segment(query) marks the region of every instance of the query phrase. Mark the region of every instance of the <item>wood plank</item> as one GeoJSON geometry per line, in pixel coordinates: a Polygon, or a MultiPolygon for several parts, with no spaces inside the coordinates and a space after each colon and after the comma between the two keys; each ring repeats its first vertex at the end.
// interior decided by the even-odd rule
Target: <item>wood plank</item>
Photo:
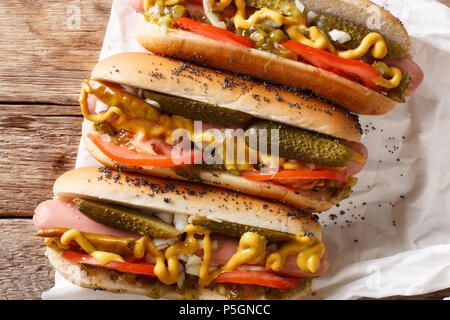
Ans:
{"type": "Polygon", "coordinates": [[[44,255],[45,249],[42,239],[34,237],[34,229],[30,219],[0,219],[0,228],[2,231],[2,236],[0,240],[0,274],[0,299],[40,299],[42,292],[51,288],[54,284],[54,271],[50,266],[48,260],[44,255]]]}
{"type": "Polygon", "coordinates": [[[0,127],[4,130],[0,132],[0,190],[0,216],[32,216],[34,208],[42,201],[53,197],[52,188],[55,178],[64,172],[73,168],[74,166],[80,139],[82,118],[79,106],[27,105],[7,105],[0,108],[0,127]]]}
{"type": "Polygon", "coordinates": [[[61,1],[57,0],[39,1],[14,0],[12,1],[0,1],[0,38],[2,42],[0,49],[0,57],[2,64],[0,71],[0,102],[37,102],[67,104],[76,104],[81,79],[88,77],[92,68],[98,59],[109,16],[112,0],[95,1],[85,0],[61,1]]]}

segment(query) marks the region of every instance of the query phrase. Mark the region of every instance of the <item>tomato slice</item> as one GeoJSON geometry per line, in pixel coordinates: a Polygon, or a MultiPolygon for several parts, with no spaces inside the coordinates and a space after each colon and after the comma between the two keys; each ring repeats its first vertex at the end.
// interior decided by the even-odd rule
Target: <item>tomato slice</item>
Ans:
{"type": "Polygon", "coordinates": [[[192,32],[203,36],[209,38],[219,41],[228,43],[236,45],[236,44],[246,46],[244,47],[252,48],[254,47],[253,42],[248,38],[237,35],[234,33],[217,27],[196,21],[186,17],[182,17],[174,21],[174,25],[176,28],[192,32]]]}
{"type": "Polygon", "coordinates": [[[374,68],[370,65],[361,61],[346,59],[325,51],[311,47],[294,40],[289,40],[280,44],[307,62],[317,67],[334,73],[341,76],[350,75],[359,79],[366,86],[372,89],[379,90],[383,90],[383,88],[376,85],[371,81],[375,78],[381,77],[381,74],[374,68]]]}
{"type": "Polygon", "coordinates": [[[96,259],[91,256],[86,254],[82,254],[74,251],[67,250],[63,252],[62,257],[72,262],[79,263],[106,268],[129,273],[146,275],[150,276],[155,277],[154,269],[154,265],[142,262],[138,263],[134,262],[125,262],[115,261],[104,264],[99,263],[96,259]]]}
{"type": "MultiPolygon", "coordinates": [[[[221,274],[213,281],[217,283],[228,283],[251,284],[281,289],[290,289],[299,286],[301,278],[287,277],[279,276],[273,273],[264,271],[233,270],[221,274]]],[[[75,263],[85,264],[123,272],[145,275],[153,277],[156,277],[154,270],[155,265],[142,262],[123,262],[115,261],[105,264],[101,264],[91,256],[87,254],[84,254],[69,250],[65,250],[62,255],[63,258],[75,263]]]]}
{"type": "Polygon", "coordinates": [[[144,166],[167,167],[171,167],[186,164],[194,163],[193,159],[196,159],[194,153],[185,157],[175,159],[168,155],[157,155],[141,154],[133,151],[125,147],[118,146],[108,141],[104,141],[99,134],[88,133],[87,137],[99,148],[101,152],[114,161],[126,165],[144,166]]]}
{"type": "Polygon", "coordinates": [[[224,272],[217,277],[213,282],[220,283],[228,283],[251,284],[263,286],[280,289],[289,289],[297,287],[300,285],[301,278],[285,277],[279,276],[273,273],[264,271],[233,270],[233,271],[224,272]]]}
{"type": "Polygon", "coordinates": [[[347,176],[341,172],[333,171],[321,171],[299,170],[282,170],[275,173],[266,173],[251,171],[241,171],[241,176],[249,180],[260,181],[274,180],[291,179],[293,178],[301,180],[323,179],[330,180],[334,180],[339,181],[345,183],[347,182],[347,176]]]}

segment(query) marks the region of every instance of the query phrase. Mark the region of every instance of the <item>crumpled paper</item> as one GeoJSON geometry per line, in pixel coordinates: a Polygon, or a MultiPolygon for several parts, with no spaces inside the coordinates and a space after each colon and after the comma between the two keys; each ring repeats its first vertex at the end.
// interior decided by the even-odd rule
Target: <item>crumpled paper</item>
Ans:
{"type": "MultiPolygon", "coordinates": [[[[393,111],[383,116],[360,116],[364,135],[362,141],[369,149],[369,158],[365,169],[358,175],[359,181],[350,198],[345,200],[328,212],[320,214],[319,219],[323,227],[323,236],[329,255],[331,266],[328,272],[313,282],[313,294],[309,299],[354,299],[362,297],[376,298],[397,295],[418,295],[450,287],[450,136],[450,77],[448,73],[450,62],[450,9],[444,5],[432,0],[394,0],[388,1],[374,1],[391,12],[403,22],[411,38],[414,61],[420,65],[425,74],[424,82],[407,103],[398,105],[393,111]]],[[[134,28],[141,17],[129,7],[128,0],[114,0],[100,58],[124,51],[143,51],[134,38],[134,28]]],[[[43,299],[140,299],[145,297],[130,295],[119,295],[79,288],[66,281],[57,272],[55,280],[55,287],[43,294],[43,299]]],[[[98,163],[88,155],[81,141],[76,167],[98,163]]]]}

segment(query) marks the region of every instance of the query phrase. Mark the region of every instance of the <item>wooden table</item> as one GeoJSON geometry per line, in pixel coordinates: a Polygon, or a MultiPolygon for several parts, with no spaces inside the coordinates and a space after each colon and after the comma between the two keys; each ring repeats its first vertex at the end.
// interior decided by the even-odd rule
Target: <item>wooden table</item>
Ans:
{"type": "MultiPolygon", "coordinates": [[[[44,246],[41,239],[35,238],[31,218],[34,208],[42,201],[52,197],[52,186],[56,177],[74,167],[79,142],[82,117],[77,101],[81,79],[89,76],[91,69],[98,59],[110,11],[112,0],[77,0],[61,1],[57,0],[37,1],[13,0],[0,2],[0,56],[2,63],[0,70],[0,171],[0,229],[2,235],[0,239],[0,299],[39,299],[42,292],[52,287],[54,282],[54,273],[43,254],[44,246]]],[[[450,295],[450,289],[435,293],[413,297],[393,297],[389,298],[438,299],[450,295]]],[[[450,0],[444,0],[448,5],[450,0]]]]}

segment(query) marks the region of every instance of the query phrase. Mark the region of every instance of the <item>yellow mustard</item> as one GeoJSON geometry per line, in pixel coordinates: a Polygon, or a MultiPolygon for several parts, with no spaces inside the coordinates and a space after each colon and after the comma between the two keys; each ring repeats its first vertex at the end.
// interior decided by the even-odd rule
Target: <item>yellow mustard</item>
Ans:
{"type": "Polygon", "coordinates": [[[67,231],[61,236],[60,243],[63,247],[67,247],[72,240],[79,244],[82,249],[87,253],[94,257],[98,262],[102,264],[106,264],[113,261],[119,261],[124,262],[123,258],[119,255],[112,253],[101,251],[96,251],[95,247],[94,247],[80,231],[73,229],[67,231]]]}
{"type": "Polygon", "coordinates": [[[236,28],[249,29],[253,25],[258,23],[264,20],[268,19],[273,21],[279,25],[297,25],[305,22],[305,18],[301,16],[295,17],[285,16],[273,10],[266,8],[261,9],[254,13],[247,19],[245,19],[245,4],[244,0],[235,0],[238,9],[236,14],[234,17],[234,23],[236,28]]]}
{"type": "Polygon", "coordinates": [[[266,260],[266,270],[280,271],[288,255],[297,255],[296,263],[301,270],[314,273],[317,269],[320,263],[320,260],[325,251],[325,245],[315,237],[307,236],[303,235],[303,232],[299,232],[294,239],[285,242],[279,250],[269,255],[266,260]]]}
{"type": "Polygon", "coordinates": [[[90,255],[96,259],[100,264],[107,264],[107,263],[115,261],[124,262],[123,258],[119,255],[114,253],[111,253],[103,251],[95,251],[90,254],[90,255]]]}
{"type": "Polygon", "coordinates": [[[390,79],[386,79],[383,77],[376,78],[372,80],[375,84],[386,88],[393,88],[397,87],[400,83],[402,79],[403,75],[401,70],[395,67],[390,67],[389,70],[389,74],[386,76],[390,77],[390,79]]]}
{"type": "Polygon", "coordinates": [[[365,163],[366,161],[364,157],[353,149],[351,149],[353,154],[353,161],[360,163],[365,163]]]}
{"type": "MultiPolygon", "coordinates": [[[[209,230],[205,228],[188,224],[185,230],[186,234],[184,241],[180,241],[167,248],[164,253],[157,249],[149,237],[143,236],[134,243],[133,255],[137,258],[142,259],[147,251],[156,261],[154,272],[160,281],[166,284],[172,284],[178,281],[181,272],[179,254],[190,255],[195,254],[199,249],[199,241],[195,235],[203,236],[203,257],[200,268],[199,277],[199,285],[206,286],[223,272],[233,270],[244,264],[257,264],[263,261],[266,256],[267,240],[262,236],[253,232],[246,232],[241,236],[237,251],[224,266],[210,272],[210,265],[212,257],[212,243],[209,230]]],[[[278,252],[273,253],[268,256],[266,262],[266,270],[280,271],[287,255],[297,255],[297,266],[307,272],[315,272],[325,251],[325,245],[313,236],[306,236],[300,231],[295,238],[284,243],[278,252]]],[[[97,251],[81,232],[73,228],[63,233],[60,239],[46,238],[45,242],[48,246],[56,244],[60,249],[67,250],[71,241],[77,242],[84,251],[94,257],[99,263],[104,264],[114,261],[124,261],[120,255],[103,251],[97,251]]]]}
{"type": "Polygon", "coordinates": [[[310,39],[307,38],[302,31],[306,29],[306,25],[292,25],[286,29],[287,35],[288,33],[289,38],[300,42],[306,45],[319,49],[323,50],[328,49],[333,52],[335,51],[334,47],[331,44],[328,39],[323,33],[320,29],[315,26],[310,27],[308,32],[310,39]]]}
{"type": "Polygon", "coordinates": [[[383,37],[378,33],[372,32],[364,37],[360,44],[357,48],[344,51],[337,51],[337,55],[344,58],[349,59],[356,59],[361,57],[365,55],[370,48],[372,47],[371,53],[373,57],[377,59],[381,59],[385,57],[387,53],[387,47],[383,37]]]}
{"type": "MultiPolygon", "coordinates": [[[[281,26],[282,25],[287,26],[286,31],[290,39],[295,40],[312,47],[323,50],[327,50],[334,54],[347,59],[357,59],[363,56],[371,49],[372,56],[377,59],[381,59],[385,57],[387,53],[387,48],[383,37],[379,33],[373,32],[367,35],[361,42],[357,48],[343,51],[336,50],[327,37],[322,31],[315,26],[307,28],[305,15],[295,16],[287,16],[266,7],[260,9],[252,14],[250,17],[246,18],[246,5],[245,0],[234,0],[237,10],[233,20],[236,29],[249,29],[252,25],[260,23],[265,20],[270,20],[281,26]]],[[[145,0],[144,5],[145,12],[155,5],[168,6],[178,4],[180,0],[145,0]]],[[[392,80],[377,79],[377,85],[389,88],[397,87],[399,83],[398,78],[403,76],[396,73],[392,80]]],[[[218,2],[211,0],[213,11],[218,12],[222,11],[231,4],[232,0],[221,0],[218,2]]]]}
{"type": "MultiPolygon", "coordinates": [[[[211,132],[205,131],[195,132],[193,121],[182,116],[162,114],[138,97],[130,94],[116,87],[97,80],[84,79],[81,94],[79,99],[83,115],[88,120],[97,123],[105,122],[114,114],[118,116],[116,120],[109,123],[117,130],[123,129],[144,138],[163,138],[170,144],[174,145],[173,136],[177,136],[176,130],[185,130],[188,139],[195,143],[207,142],[211,148],[217,148],[216,154],[220,155],[227,170],[254,170],[258,159],[268,166],[276,164],[275,157],[260,153],[248,147],[244,138],[235,136],[227,137],[222,141],[215,141],[215,135],[211,132]],[[87,107],[87,94],[93,94],[99,99],[110,105],[109,109],[103,113],[91,114],[87,107]],[[128,119],[128,116],[139,117],[146,117],[146,119],[128,119]],[[227,145],[234,146],[234,152],[230,149],[227,153],[227,145]],[[245,158],[237,159],[237,155],[244,155],[245,158]],[[154,124],[147,118],[156,119],[154,124]]],[[[279,167],[288,170],[296,170],[304,168],[304,164],[295,160],[286,161],[283,157],[278,160],[279,167]]],[[[365,160],[354,152],[354,158],[365,160]]],[[[398,77],[395,75],[389,82],[397,81],[398,77]]]]}
{"type": "MultiPolygon", "coordinates": [[[[176,136],[176,130],[181,130],[188,135],[187,138],[196,143],[203,142],[210,143],[214,142],[215,138],[212,132],[194,131],[194,121],[181,116],[162,114],[143,100],[120,89],[97,80],[88,79],[83,81],[82,91],[79,99],[83,115],[88,120],[97,123],[101,123],[107,121],[114,114],[118,116],[114,121],[110,120],[110,124],[117,130],[123,129],[129,132],[137,134],[144,138],[164,139],[170,144],[174,144],[173,136],[176,136]],[[93,114],[89,112],[87,104],[87,94],[93,94],[99,99],[110,106],[108,110],[102,113],[93,114]]],[[[235,167],[241,170],[251,170],[255,167],[246,160],[241,164],[235,164],[235,152],[232,159],[223,157],[224,164],[230,167],[235,167]]],[[[218,154],[226,155],[225,150],[226,140],[215,145],[219,148],[218,154]]],[[[243,139],[239,139],[237,143],[240,147],[245,146],[247,155],[250,152],[243,139]]]]}
{"type": "MultiPolygon", "coordinates": [[[[261,22],[265,20],[271,20],[277,24],[286,26],[286,31],[290,39],[295,40],[312,47],[323,50],[327,50],[334,54],[347,59],[357,59],[365,55],[371,48],[371,55],[377,59],[381,59],[385,57],[387,53],[387,47],[384,38],[379,33],[373,32],[364,37],[360,44],[357,48],[343,51],[336,50],[327,37],[320,29],[315,26],[307,28],[305,16],[285,16],[278,12],[267,8],[261,8],[246,19],[246,5],[245,0],[234,0],[237,10],[233,19],[236,29],[248,29],[253,25],[261,22]]],[[[401,80],[402,74],[394,73],[392,80],[376,79],[378,85],[388,88],[396,87],[400,82],[398,78],[401,80]]],[[[223,11],[227,6],[231,4],[231,0],[220,0],[220,3],[215,2],[214,11],[223,11]]]]}
{"type": "Polygon", "coordinates": [[[162,138],[173,145],[172,134],[176,129],[185,129],[189,134],[189,138],[195,139],[195,141],[210,141],[211,135],[194,135],[194,124],[192,120],[176,115],[161,114],[157,109],[138,97],[128,93],[121,89],[97,80],[89,79],[84,79],[79,101],[83,115],[87,120],[96,123],[106,122],[113,115],[117,115],[117,119],[113,121],[110,120],[110,124],[117,130],[123,129],[129,132],[137,134],[144,138],[162,138]],[[110,106],[107,111],[99,113],[90,113],[88,109],[87,94],[93,94],[103,102],[110,106]]]}
{"type": "Polygon", "coordinates": [[[186,237],[183,242],[179,242],[166,249],[164,255],[158,250],[154,246],[149,238],[144,237],[137,241],[135,249],[135,256],[139,258],[143,256],[146,248],[156,259],[155,274],[163,283],[170,284],[177,282],[180,272],[179,254],[193,255],[199,249],[199,245],[198,241],[194,235],[203,235],[203,257],[200,268],[199,277],[199,285],[206,286],[212,281],[221,273],[226,271],[233,270],[243,264],[255,264],[261,262],[265,256],[266,241],[264,237],[252,232],[248,232],[242,235],[239,244],[238,250],[225,265],[218,269],[211,272],[209,272],[212,255],[212,242],[210,238],[210,231],[202,227],[195,226],[190,224],[186,228],[186,237]]]}
{"type": "Polygon", "coordinates": [[[90,254],[95,251],[96,251],[95,247],[86,239],[80,231],[73,229],[67,231],[62,235],[60,239],[60,243],[64,246],[68,246],[71,241],[74,241],[79,244],[82,249],[89,254],[90,254]]]}
{"type": "MultiPolygon", "coordinates": [[[[145,236],[138,240],[135,247],[134,251],[136,258],[142,258],[146,250],[156,259],[156,263],[154,271],[160,281],[166,284],[172,284],[177,282],[180,274],[179,254],[192,255],[199,249],[199,245],[198,241],[195,237],[196,234],[202,234],[204,237],[204,243],[209,241],[209,237],[210,231],[204,228],[189,224],[185,229],[186,235],[185,240],[181,242],[178,242],[166,249],[165,253],[163,254],[156,248],[150,238],[145,236]]],[[[211,256],[211,252],[208,253],[205,249],[204,257],[208,258],[203,260],[201,268],[201,273],[204,274],[205,265],[207,271],[209,267],[209,263],[205,263],[211,256]]],[[[208,247],[210,252],[211,251],[211,246],[208,247]]]]}

